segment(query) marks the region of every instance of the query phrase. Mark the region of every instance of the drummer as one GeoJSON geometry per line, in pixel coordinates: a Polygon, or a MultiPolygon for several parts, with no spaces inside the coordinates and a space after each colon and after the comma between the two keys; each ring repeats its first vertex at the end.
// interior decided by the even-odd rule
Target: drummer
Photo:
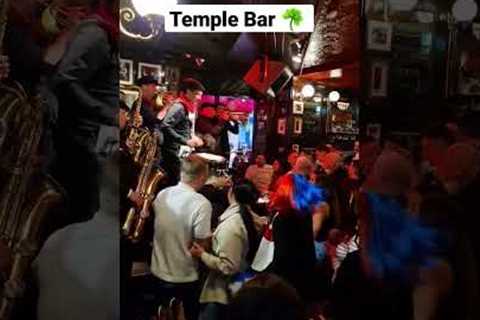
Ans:
{"type": "Polygon", "coordinates": [[[181,81],[179,85],[179,98],[175,100],[168,110],[162,122],[161,128],[164,135],[164,144],[162,148],[163,167],[169,176],[169,185],[176,185],[180,177],[180,157],[179,153],[182,145],[192,148],[200,147],[204,144],[202,140],[192,134],[194,132],[193,128],[195,120],[195,113],[196,105],[201,99],[205,90],[203,85],[199,81],[192,78],[188,78],[181,81]]]}

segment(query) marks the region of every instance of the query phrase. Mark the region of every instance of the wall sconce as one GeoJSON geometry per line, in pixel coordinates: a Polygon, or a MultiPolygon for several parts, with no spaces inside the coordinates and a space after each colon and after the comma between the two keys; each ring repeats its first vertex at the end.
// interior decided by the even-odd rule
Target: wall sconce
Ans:
{"type": "Polygon", "coordinates": [[[177,0],[163,0],[159,1],[145,0],[131,0],[131,4],[133,8],[129,7],[120,8],[120,20],[119,24],[121,32],[128,37],[139,40],[150,40],[160,35],[163,31],[163,24],[158,17],[164,15],[171,8],[177,4],[177,0]],[[128,30],[124,23],[131,24],[137,19],[138,14],[144,22],[145,21],[150,29],[148,34],[139,34],[128,30]]]}
{"type": "Polygon", "coordinates": [[[134,10],[130,8],[126,7],[120,9],[120,16],[119,27],[121,32],[125,35],[131,38],[139,40],[150,40],[158,36],[163,30],[162,26],[154,21],[151,17],[145,17],[149,25],[150,31],[147,35],[138,34],[133,32],[129,31],[124,24],[125,21],[128,24],[132,23],[136,20],[137,16],[134,10]]]}

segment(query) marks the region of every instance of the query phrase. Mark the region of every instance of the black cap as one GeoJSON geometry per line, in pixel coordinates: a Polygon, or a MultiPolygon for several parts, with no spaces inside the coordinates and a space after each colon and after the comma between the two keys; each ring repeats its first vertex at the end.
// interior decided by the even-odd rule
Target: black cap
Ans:
{"type": "Polygon", "coordinates": [[[148,76],[144,76],[138,79],[137,78],[136,84],[139,86],[153,84],[158,85],[158,81],[154,76],[146,75],[148,76]]]}

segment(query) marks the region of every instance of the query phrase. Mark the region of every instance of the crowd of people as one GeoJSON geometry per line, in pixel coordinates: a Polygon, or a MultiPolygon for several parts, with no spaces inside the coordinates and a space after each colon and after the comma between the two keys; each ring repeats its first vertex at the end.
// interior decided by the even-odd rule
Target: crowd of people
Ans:
{"type": "Polygon", "coordinates": [[[425,131],[421,139],[421,151],[412,149],[393,137],[388,137],[381,143],[370,137],[364,137],[349,154],[336,149],[334,145],[319,145],[313,153],[292,151],[289,155],[274,157],[269,165],[264,154],[257,154],[248,168],[217,196],[204,191],[209,179],[208,162],[194,154],[182,160],[180,184],[161,190],[152,205],[155,218],[152,260],[152,270],[155,287],[156,304],[164,312],[172,298],[182,300],[186,319],[359,319],[477,319],[479,310],[476,302],[479,298],[478,265],[478,242],[475,236],[475,204],[480,176],[480,163],[477,132],[466,121],[455,124],[440,124],[425,131]],[[259,259],[264,261],[262,268],[255,267],[259,259]],[[263,245],[265,241],[272,243],[270,247],[263,245]]]}
{"type": "MultiPolygon", "coordinates": [[[[282,155],[255,154],[247,168],[235,167],[231,179],[212,175],[212,161],[197,152],[206,151],[230,158],[229,133],[238,133],[240,119],[224,106],[198,105],[206,89],[199,81],[189,78],[182,80],[176,94],[157,93],[157,80],[147,76],[138,80],[142,98],[131,108],[118,99],[118,0],[54,2],[62,20],[50,25],[52,7],[13,7],[14,18],[7,29],[6,56],[0,59],[0,77],[14,76],[31,95],[42,94],[45,119],[39,162],[44,172],[53,176],[65,190],[67,207],[65,219],[56,227],[67,226],[47,239],[33,266],[38,296],[34,303],[38,319],[81,319],[86,318],[119,319],[119,304],[130,304],[132,263],[138,246],[119,236],[123,215],[130,207],[145,208],[153,217],[151,234],[146,241],[154,302],[147,318],[161,318],[167,313],[190,320],[245,319],[406,319],[425,320],[448,319],[480,319],[480,243],[477,236],[476,202],[480,191],[480,145],[477,115],[468,115],[460,121],[432,126],[421,135],[421,153],[391,136],[380,142],[370,137],[362,138],[349,154],[330,144],[321,144],[313,152],[295,151],[282,155]],[[117,148],[132,127],[141,127],[157,133],[159,149],[155,165],[165,173],[166,179],[150,200],[133,190],[140,174],[117,148]],[[33,34],[31,28],[44,23],[45,35],[33,34]],[[118,278],[126,286],[121,299],[118,278]],[[116,135],[114,129],[119,124],[121,132],[116,135]]],[[[135,319],[137,310],[125,308],[127,318],[135,319]]]]}

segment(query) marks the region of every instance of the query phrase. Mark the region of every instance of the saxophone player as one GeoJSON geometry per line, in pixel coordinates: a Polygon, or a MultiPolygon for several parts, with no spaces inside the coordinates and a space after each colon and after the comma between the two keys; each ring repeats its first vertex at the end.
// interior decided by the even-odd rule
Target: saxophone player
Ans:
{"type": "Polygon", "coordinates": [[[143,126],[153,131],[157,129],[160,130],[160,121],[156,118],[155,103],[155,99],[157,92],[157,88],[158,82],[156,78],[152,76],[145,76],[137,80],[137,86],[141,88],[142,94],[140,112],[143,122],[143,126]]]}

